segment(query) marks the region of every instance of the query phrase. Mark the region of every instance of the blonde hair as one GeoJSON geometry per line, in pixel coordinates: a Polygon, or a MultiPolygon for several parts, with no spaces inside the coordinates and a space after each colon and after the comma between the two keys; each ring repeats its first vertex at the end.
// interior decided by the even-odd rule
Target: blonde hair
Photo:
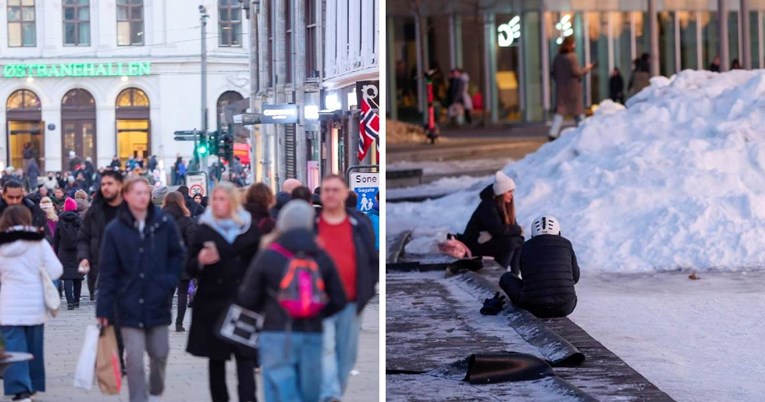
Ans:
{"type": "Polygon", "coordinates": [[[51,221],[56,222],[58,221],[58,216],[56,213],[55,207],[52,201],[49,197],[42,197],[40,201],[40,206],[42,210],[46,213],[46,218],[51,221]]]}
{"type": "Polygon", "coordinates": [[[79,190],[75,192],[74,198],[77,199],[82,199],[87,200],[88,196],[86,192],[83,190],[79,190]]]}
{"type": "Polygon", "coordinates": [[[241,225],[245,222],[241,222],[238,212],[242,210],[242,204],[239,189],[230,182],[220,182],[213,190],[213,194],[217,191],[222,191],[228,196],[230,204],[230,216],[226,217],[232,220],[239,225],[241,225]]]}

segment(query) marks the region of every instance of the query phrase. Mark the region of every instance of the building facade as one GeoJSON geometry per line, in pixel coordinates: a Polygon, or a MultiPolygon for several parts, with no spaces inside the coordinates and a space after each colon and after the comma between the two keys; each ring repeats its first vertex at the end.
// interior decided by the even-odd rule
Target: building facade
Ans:
{"type": "Polygon", "coordinates": [[[275,105],[297,105],[299,117],[297,123],[281,124],[263,124],[256,127],[256,142],[265,144],[256,155],[260,165],[257,177],[276,186],[288,178],[297,178],[312,188],[318,186],[320,177],[332,173],[344,173],[348,166],[360,163],[354,159],[358,145],[358,110],[354,96],[357,82],[378,79],[379,32],[378,15],[379,0],[262,0],[250,2],[250,13],[257,13],[256,21],[251,21],[252,32],[257,32],[252,48],[255,56],[252,61],[258,73],[252,89],[253,109],[257,113],[275,105]]]}
{"type": "Polygon", "coordinates": [[[210,130],[216,129],[217,111],[224,104],[246,98],[250,91],[248,26],[244,20],[239,0],[206,0],[201,2],[207,9],[207,117],[203,119],[201,95],[201,30],[199,3],[182,0],[153,1],[135,0],[64,0],[56,2],[37,0],[9,0],[0,5],[0,62],[2,69],[0,96],[6,102],[0,113],[4,129],[0,135],[0,163],[16,166],[21,165],[21,149],[28,142],[38,155],[42,170],[55,171],[67,168],[70,150],[82,157],[91,157],[98,166],[106,166],[116,154],[124,162],[128,157],[157,155],[164,166],[168,168],[179,154],[188,160],[193,154],[193,142],[174,142],[174,130],[201,129],[205,120],[210,130]]]}
{"type": "MultiPolygon", "coordinates": [[[[583,103],[587,108],[609,98],[609,81],[615,68],[620,70],[628,95],[634,60],[646,53],[650,55],[653,74],[670,76],[684,69],[708,69],[715,58],[719,55],[722,72],[728,69],[737,61],[745,68],[765,68],[765,0],[580,0],[519,0],[511,1],[477,0],[413,1],[391,0],[387,9],[388,81],[388,114],[395,119],[421,121],[426,106],[424,72],[433,68],[445,71],[456,68],[464,69],[471,78],[470,91],[474,98],[484,104],[482,112],[487,124],[547,121],[553,104],[554,84],[550,77],[550,67],[562,40],[569,35],[575,38],[577,56],[581,64],[594,63],[596,67],[584,79],[583,103]],[[651,35],[652,24],[656,34],[651,35]]],[[[435,80],[437,98],[444,99],[446,89],[444,80],[435,80]]]]}

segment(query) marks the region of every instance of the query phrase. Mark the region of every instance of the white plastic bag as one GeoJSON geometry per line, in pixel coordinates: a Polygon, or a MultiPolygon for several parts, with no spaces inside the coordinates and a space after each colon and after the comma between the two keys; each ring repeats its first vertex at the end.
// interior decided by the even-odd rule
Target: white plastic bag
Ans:
{"type": "Polygon", "coordinates": [[[95,377],[95,369],[100,330],[97,325],[88,325],[86,329],[83,346],[76,365],[74,380],[74,387],[91,390],[93,386],[95,377]]]}

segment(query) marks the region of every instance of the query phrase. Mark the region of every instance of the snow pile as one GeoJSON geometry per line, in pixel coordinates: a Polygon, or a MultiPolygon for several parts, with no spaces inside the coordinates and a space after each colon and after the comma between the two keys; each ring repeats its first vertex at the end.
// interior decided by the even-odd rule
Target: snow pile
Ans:
{"type": "MultiPolygon", "coordinates": [[[[652,79],[650,86],[629,101],[627,109],[609,102],[603,102],[594,117],[558,140],[504,169],[517,182],[516,201],[519,222],[529,234],[532,219],[541,214],[553,214],[561,221],[565,236],[572,240],[583,268],[587,270],[633,272],[687,268],[732,270],[765,266],[765,71],[737,71],[721,74],[702,71],[684,71],[671,78],[659,77],[652,79]]],[[[492,180],[488,178],[483,182],[444,198],[420,204],[389,204],[387,227],[390,234],[414,228],[415,239],[406,250],[413,253],[436,253],[435,240],[447,232],[461,232],[478,202],[478,191],[492,180]]]]}

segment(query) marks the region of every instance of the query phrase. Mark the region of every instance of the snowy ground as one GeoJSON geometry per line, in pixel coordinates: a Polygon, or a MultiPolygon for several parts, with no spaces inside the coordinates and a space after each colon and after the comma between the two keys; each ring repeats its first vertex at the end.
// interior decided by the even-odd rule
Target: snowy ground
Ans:
{"type": "Polygon", "coordinates": [[[602,274],[595,276],[583,275],[577,290],[579,300],[577,308],[570,318],[603,344],[664,391],[679,401],[761,401],[765,392],[765,342],[763,338],[765,334],[765,272],[704,272],[699,280],[689,280],[687,273],[660,273],[645,275],[602,274]]]}

